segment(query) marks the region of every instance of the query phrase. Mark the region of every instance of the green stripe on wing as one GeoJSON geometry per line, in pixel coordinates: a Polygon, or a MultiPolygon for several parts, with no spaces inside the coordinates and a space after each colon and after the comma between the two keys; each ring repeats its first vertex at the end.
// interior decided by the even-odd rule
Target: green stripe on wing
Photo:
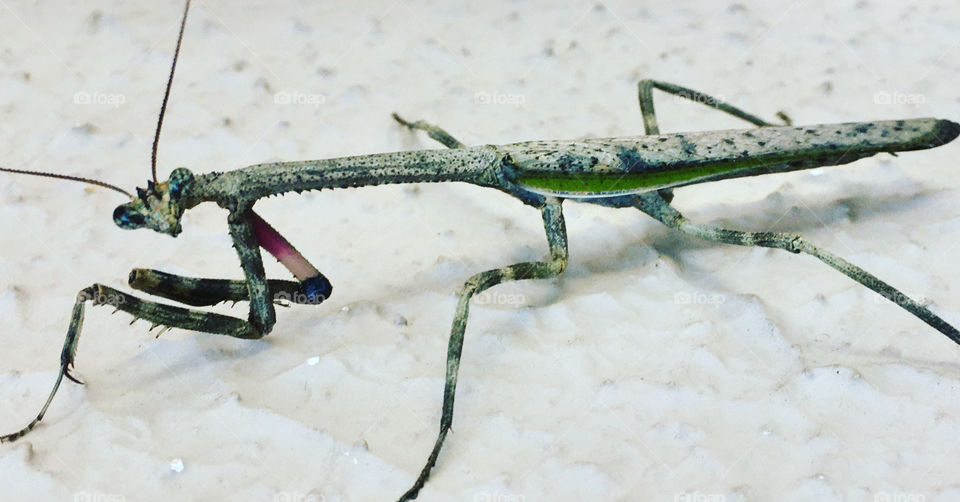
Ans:
{"type": "Polygon", "coordinates": [[[523,187],[536,193],[577,197],[597,197],[649,191],[678,185],[699,179],[710,178],[720,174],[729,174],[741,170],[753,170],[768,163],[754,158],[719,162],[700,165],[661,168],[644,172],[628,173],[601,170],[589,172],[520,175],[517,182],[523,187]]]}

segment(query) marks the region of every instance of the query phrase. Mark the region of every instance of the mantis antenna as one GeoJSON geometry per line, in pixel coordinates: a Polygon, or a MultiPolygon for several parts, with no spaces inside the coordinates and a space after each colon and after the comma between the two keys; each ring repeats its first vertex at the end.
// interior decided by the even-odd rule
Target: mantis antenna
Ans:
{"type": "Polygon", "coordinates": [[[47,177],[66,180],[82,182],[111,189],[121,193],[132,198],[132,194],[114,185],[98,180],[80,177],[52,173],[23,170],[11,169],[0,167],[0,171],[19,174],[23,174],[47,177]]]}
{"type": "Polygon", "coordinates": [[[171,66],[161,107],[159,114],[152,148],[151,163],[151,169],[153,181],[157,184],[157,155],[159,139],[174,75],[180,50],[182,40],[186,21],[190,6],[190,0],[186,0],[184,12],[181,20],[177,42],[173,59],[171,66]]]}
{"type": "MultiPolygon", "coordinates": [[[[156,165],[157,153],[160,134],[175,71],[183,36],[186,20],[190,5],[190,0],[187,0],[180,24],[178,37],[174,57],[172,62],[160,111],[152,147],[151,164],[152,179],[158,183],[156,165]]],[[[12,169],[0,167],[0,171],[19,174],[25,174],[86,183],[111,189],[133,198],[132,194],[114,185],[98,180],[74,176],[35,171],[12,169]]]]}

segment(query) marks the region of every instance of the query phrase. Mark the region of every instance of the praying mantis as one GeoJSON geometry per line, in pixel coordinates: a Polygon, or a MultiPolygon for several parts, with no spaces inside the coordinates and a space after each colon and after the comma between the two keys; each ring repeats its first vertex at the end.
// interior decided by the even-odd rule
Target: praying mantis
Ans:
{"type": "MultiPolygon", "coordinates": [[[[732,132],[657,135],[651,93],[654,87],[708,102],[709,98],[695,91],[660,82],[643,81],[639,93],[646,131],[652,137],[617,140],[545,142],[488,147],[465,148],[433,125],[398,120],[409,127],[435,133],[450,150],[357,157],[347,161],[283,163],[198,179],[196,174],[175,170],[168,182],[155,183],[114,215],[118,225],[129,228],[147,225],[174,236],[179,233],[180,212],[198,200],[215,199],[234,216],[231,225],[241,259],[250,275],[246,282],[216,283],[212,290],[223,284],[230,291],[212,299],[244,299],[244,289],[272,293],[255,297],[251,324],[237,323],[216,317],[192,317],[187,322],[174,311],[147,313],[126,293],[112,289],[87,289],[83,298],[130,309],[150,320],[185,322],[185,326],[218,329],[230,322],[229,333],[241,337],[256,337],[269,331],[272,320],[270,299],[279,293],[263,284],[251,253],[272,237],[251,239],[259,225],[246,207],[273,190],[315,187],[320,182],[315,170],[328,169],[342,178],[321,181],[328,187],[361,186],[382,182],[465,181],[499,189],[542,211],[553,260],[477,277],[475,290],[506,278],[544,278],[556,276],[564,269],[567,254],[559,201],[566,197],[612,207],[635,207],[672,226],[685,224],[667,205],[670,187],[725,178],[734,172],[744,176],[766,172],[773,165],[796,162],[786,170],[838,163],[882,151],[919,149],[938,146],[956,137],[956,125],[948,121],[895,121],[834,126],[777,127],[750,116],[761,129],[732,132]],[[696,163],[683,167],[684,172],[698,174],[693,178],[669,178],[677,172],[665,168],[664,177],[646,175],[646,170],[629,171],[643,164],[673,166],[705,150],[716,150],[718,171],[698,172],[696,163]],[[784,139],[808,149],[751,165],[757,155],[785,149],[784,139]],[[241,189],[253,188],[252,197],[229,200],[241,189]],[[648,149],[660,156],[655,164],[639,153],[648,149]],[[847,152],[851,157],[837,157],[831,150],[847,152]],[[733,151],[743,154],[744,161],[736,161],[733,151]],[[209,318],[225,322],[206,325],[209,318]],[[409,168],[396,170],[397,162],[409,168]],[[357,165],[373,166],[353,171],[357,165]]],[[[137,285],[156,289],[163,284],[173,284],[177,289],[164,292],[188,301],[193,297],[176,293],[191,283],[145,270],[137,285]]],[[[957,332],[919,305],[905,301],[899,304],[954,339],[957,332]]],[[[302,293],[309,304],[329,295],[329,285],[318,278],[311,288],[280,291],[291,297],[302,293]]],[[[465,330],[468,296],[462,294],[454,327],[455,332],[465,330]]],[[[765,243],[814,251],[793,239],[769,235],[765,243]]],[[[452,388],[445,393],[444,418],[450,422],[453,394],[452,388]]],[[[429,464],[405,498],[414,497],[429,473],[429,464]]],[[[681,230],[704,235],[711,230],[690,225],[681,230]]],[[[435,461],[445,430],[438,439],[430,461],[435,461]]],[[[882,289],[891,298],[902,298],[898,291],[882,289]]],[[[743,236],[727,235],[723,238],[743,240],[743,236]]],[[[319,276],[304,274],[304,282],[319,276]]],[[[295,288],[289,281],[278,287],[295,288]]],[[[822,255],[836,264],[836,256],[822,255]]],[[[296,259],[293,268],[304,265],[296,259]]]]}

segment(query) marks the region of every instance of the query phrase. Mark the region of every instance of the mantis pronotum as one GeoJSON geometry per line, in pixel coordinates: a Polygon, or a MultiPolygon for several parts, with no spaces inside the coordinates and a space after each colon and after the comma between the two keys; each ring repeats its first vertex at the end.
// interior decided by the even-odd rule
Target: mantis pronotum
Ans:
{"type": "MultiPolygon", "coordinates": [[[[264,284],[256,243],[269,247],[266,225],[248,209],[259,197],[291,190],[430,181],[462,181],[499,189],[542,211],[552,260],[497,270],[475,277],[467,286],[458,306],[450,345],[457,361],[471,294],[504,280],[556,277],[566,266],[567,253],[560,202],[569,197],[612,207],[635,207],[664,223],[692,235],[735,243],[751,242],[817,254],[817,250],[800,241],[780,235],[750,236],[712,231],[685,221],[669,207],[669,188],[719,179],[845,163],[880,152],[932,148],[955,138],[957,125],[947,121],[919,120],[803,127],[775,126],[751,116],[743,117],[763,128],[758,130],[658,135],[651,95],[653,87],[709,101],[694,91],[650,80],[640,84],[640,102],[648,138],[641,137],[577,142],[541,142],[489,147],[466,148],[451,136],[428,124],[400,122],[432,133],[453,151],[405,152],[320,161],[276,163],[218,175],[194,175],[186,171],[174,171],[168,182],[152,184],[114,215],[118,225],[127,228],[145,226],[176,236],[182,211],[204,201],[215,200],[231,212],[231,231],[248,280],[201,284],[152,271],[136,271],[130,285],[194,304],[248,299],[254,291],[250,322],[149,306],[118,290],[96,285],[85,290],[74,311],[71,335],[66,343],[62,378],[72,360],[84,300],[108,303],[112,297],[122,310],[168,327],[172,325],[248,338],[268,333],[273,323],[272,297],[304,295],[309,303],[329,293],[325,282],[310,288],[288,281],[264,284]]],[[[448,375],[444,406],[444,425],[429,462],[407,497],[415,496],[435,460],[452,415],[454,371],[448,375]]],[[[923,307],[906,301],[899,304],[956,341],[957,332],[923,307]]],[[[899,292],[878,284],[827,253],[819,256],[892,298],[903,298],[899,292]]],[[[305,283],[317,275],[294,272],[305,283]]],[[[290,271],[304,265],[295,258],[290,271]]],[[[289,250],[282,242],[276,249],[289,250]]]]}

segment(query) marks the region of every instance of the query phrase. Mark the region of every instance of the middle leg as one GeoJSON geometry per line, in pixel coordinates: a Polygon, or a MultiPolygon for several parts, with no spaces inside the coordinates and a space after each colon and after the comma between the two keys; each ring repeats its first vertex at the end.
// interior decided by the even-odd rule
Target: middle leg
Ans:
{"type": "Polygon", "coordinates": [[[482,272],[471,277],[460,290],[459,299],[451,329],[447,355],[445,384],[439,433],[429,457],[414,484],[400,499],[401,502],[414,499],[427,481],[431,470],[435,464],[445,438],[452,425],[452,420],[457,378],[469,309],[470,299],[476,294],[503,282],[530,279],[545,279],[558,276],[565,269],[568,257],[567,236],[560,201],[553,200],[541,209],[551,256],[551,261],[529,262],[519,263],[505,267],[482,272]]]}

